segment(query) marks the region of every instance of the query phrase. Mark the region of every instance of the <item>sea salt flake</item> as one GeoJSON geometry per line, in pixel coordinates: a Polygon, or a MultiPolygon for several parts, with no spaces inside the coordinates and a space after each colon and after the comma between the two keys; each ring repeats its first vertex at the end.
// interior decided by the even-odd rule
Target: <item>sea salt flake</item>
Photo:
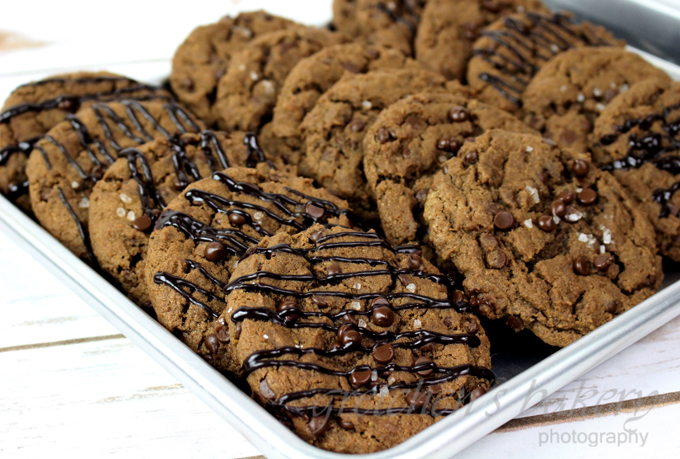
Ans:
{"type": "Polygon", "coordinates": [[[524,221],[524,225],[528,228],[533,228],[533,223],[531,219],[529,219],[524,221]]]}
{"type": "Polygon", "coordinates": [[[361,310],[361,303],[358,301],[353,301],[350,303],[350,307],[353,309],[357,310],[361,310]]]}
{"type": "Polygon", "coordinates": [[[588,236],[586,234],[582,233],[580,233],[578,237],[578,240],[582,242],[587,242],[588,240],[588,236]]]}
{"type": "Polygon", "coordinates": [[[128,204],[132,202],[132,199],[127,195],[123,193],[122,193],[119,195],[122,202],[128,204]]]}
{"type": "Polygon", "coordinates": [[[601,97],[602,95],[602,91],[598,88],[594,88],[593,91],[593,95],[596,97],[601,97]]]}
{"type": "Polygon", "coordinates": [[[528,185],[524,187],[526,188],[525,189],[529,194],[534,202],[535,203],[539,203],[540,201],[540,197],[537,189],[528,185]]]}
{"type": "Polygon", "coordinates": [[[624,84],[620,86],[619,89],[620,92],[624,92],[628,90],[629,89],[629,85],[628,84],[624,84]]]}
{"type": "Polygon", "coordinates": [[[566,87],[568,86],[564,85],[563,86],[562,85],[560,89],[561,91],[562,92],[566,92],[568,88],[566,87]]]}
{"type": "Polygon", "coordinates": [[[607,244],[611,244],[612,242],[612,234],[610,229],[605,228],[603,232],[602,238],[602,242],[606,245],[607,244]]]}
{"type": "Polygon", "coordinates": [[[600,112],[601,112],[607,107],[602,103],[597,103],[595,106],[596,110],[600,112]]]}
{"type": "Polygon", "coordinates": [[[366,100],[365,100],[361,102],[361,105],[364,110],[369,110],[372,108],[372,104],[370,101],[366,100]]]}
{"type": "Polygon", "coordinates": [[[583,217],[582,213],[578,211],[574,211],[570,213],[569,213],[564,217],[567,221],[571,222],[575,222],[579,220],[583,217]]]}
{"type": "Polygon", "coordinates": [[[76,181],[72,181],[74,182],[71,182],[71,185],[73,189],[76,189],[80,187],[80,183],[76,181]]]}
{"type": "Polygon", "coordinates": [[[89,208],[90,203],[88,198],[87,197],[83,197],[79,203],[79,207],[82,208],[89,208]]]}
{"type": "Polygon", "coordinates": [[[252,38],[253,34],[252,30],[249,29],[245,27],[237,26],[233,26],[233,30],[242,35],[243,37],[248,38],[252,38]]]}
{"type": "Polygon", "coordinates": [[[266,339],[270,338],[269,337],[267,334],[263,334],[263,338],[266,339]]]}
{"type": "Polygon", "coordinates": [[[585,96],[581,93],[580,92],[577,96],[577,100],[579,103],[583,103],[585,100],[585,96]]]}
{"type": "MultiPolygon", "coordinates": [[[[396,382],[396,378],[394,376],[390,376],[387,381],[388,381],[389,384],[394,384],[396,382]]],[[[387,386],[383,386],[383,388],[387,388],[387,386]]]]}
{"type": "Polygon", "coordinates": [[[440,155],[438,159],[442,163],[447,161],[447,157],[444,155],[440,155]]]}
{"type": "Polygon", "coordinates": [[[261,212],[255,212],[253,216],[254,219],[258,221],[262,220],[264,216],[265,215],[261,212]]]}
{"type": "Polygon", "coordinates": [[[414,328],[419,329],[422,327],[422,323],[420,319],[415,319],[414,322],[414,328]]]}
{"type": "Polygon", "coordinates": [[[528,152],[532,152],[534,150],[533,147],[529,146],[527,146],[525,151],[528,152]]]}
{"type": "Polygon", "coordinates": [[[241,71],[245,71],[246,70],[246,66],[244,64],[240,64],[242,65],[239,65],[238,69],[241,71]]]}
{"type": "Polygon", "coordinates": [[[606,249],[604,245],[600,245],[600,249],[599,250],[601,254],[604,254],[606,250],[606,249]]]}
{"type": "Polygon", "coordinates": [[[354,289],[359,290],[361,289],[361,283],[355,283],[353,286],[354,289]]]}
{"type": "Polygon", "coordinates": [[[558,53],[560,50],[559,46],[556,44],[552,44],[550,47],[551,51],[554,53],[558,53]]]}
{"type": "Polygon", "coordinates": [[[368,325],[364,319],[359,319],[358,322],[359,327],[364,328],[368,325]]]}
{"type": "MultiPolygon", "coordinates": [[[[379,390],[379,396],[382,397],[386,397],[388,394],[389,396],[389,390],[387,386],[388,385],[382,385],[379,390]]],[[[393,379],[392,377],[391,379],[393,379]]]]}
{"type": "Polygon", "coordinates": [[[136,217],[134,211],[129,211],[127,214],[127,219],[131,221],[134,221],[136,217]]]}
{"type": "Polygon", "coordinates": [[[116,213],[119,217],[125,217],[125,215],[126,213],[124,208],[117,208],[116,213]]]}
{"type": "Polygon", "coordinates": [[[371,374],[371,381],[377,381],[378,378],[378,374],[376,370],[373,370],[371,374]]]}
{"type": "Polygon", "coordinates": [[[256,81],[259,79],[259,75],[254,71],[252,71],[251,70],[250,75],[251,80],[256,81]]]}
{"type": "Polygon", "coordinates": [[[413,283],[409,283],[411,284],[406,285],[406,288],[409,292],[414,293],[416,290],[416,285],[413,283]]]}
{"type": "Polygon", "coordinates": [[[275,93],[275,88],[273,83],[269,80],[262,80],[261,84],[262,84],[264,88],[265,94],[270,95],[274,95],[275,93]]]}

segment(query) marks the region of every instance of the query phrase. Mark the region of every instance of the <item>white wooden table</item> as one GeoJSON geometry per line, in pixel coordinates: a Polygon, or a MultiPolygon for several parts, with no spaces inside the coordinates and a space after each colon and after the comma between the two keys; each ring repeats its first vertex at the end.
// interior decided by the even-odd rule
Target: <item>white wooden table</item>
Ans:
{"type": "MultiPolygon", "coordinates": [[[[259,455],[258,450],[43,268],[21,251],[5,234],[0,237],[0,457],[22,458],[51,457],[98,457],[110,454],[122,457],[209,458],[243,458],[259,455]]],[[[567,458],[588,457],[677,457],[677,427],[680,416],[680,317],[595,369],[461,453],[461,458],[536,457],[567,458]],[[636,435],[626,434],[625,428],[636,431],[636,435]]],[[[289,16],[298,14],[290,5],[297,5],[311,24],[327,17],[330,1],[301,1],[293,2],[244,0],[195,2],[196,8],[184,11],[129,0],[117,1],[118,8],[102,8],[107,20],[81,21],[86,15],[95,15],[90,2],[57,2],[14,2],[0,18],[0,32],[11,32],[12,38],[0,33],[0,100],[18,84],[53,73],[82,68],[105,69],[151,80],[167,74],[173,49],[196,24],[209,22],[236,9],[265,7],[272,12],[289,16]],[[3,52],[3,47],[23,49],[3,52]],[[121,24],[126,32],[120,36],[121,24]]]]}

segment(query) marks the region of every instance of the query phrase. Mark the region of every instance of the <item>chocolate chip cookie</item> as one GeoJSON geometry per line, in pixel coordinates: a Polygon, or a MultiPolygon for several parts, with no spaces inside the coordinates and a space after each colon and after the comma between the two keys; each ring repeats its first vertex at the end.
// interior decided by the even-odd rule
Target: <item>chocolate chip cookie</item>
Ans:
{"type": "Polygon", "coordinates": [[[350,43],[330,46],[307,58],[303,59],[295,66],[286,79],[274,110],[274,115],[271,124],[272,133],[284,145],[279,154],[288,162],[294,164],[299,163],[299,150],[305,146],[300,126],[305,116],[314,106],[319,97],[345,75],[366,73],[373,70],[388,69],[398,69],[406,67],[421,68],[418,64],[399,51],[358,43],[350,43]]]}
{"type": "Polygon", "coordinates": [[[157,221],[149,242],[144,275],[150,299],[160,323],[176,335],[192,349],[207,358],[216,368],[238,374],[242,372],[229,346],[230,338],[238,339],[238,331],[230,331],[220,316],[227,307],[225,287],[240,258],[263,238],[281,232],[292,233],[301,232],[316,222],[330,222],[349,225],[347,203],[333,196],[325,190],[313,187],[312,180],[298,177],[288,178],[262,162],[256,169],[235,167],[213,174],[212,178],[204,179],[191,184],[176,198],[170,202],[157,221]]]}
{"type": "Polygon", "coordinates": [[[337,30],[350,36],[359,38],[369,44],[396,49],[407,55],[412,56],[412,44],[426,0],[397,0],[393,1],[379,0],[334,0],[333,7],[333,23],[337,30]]]}
{"type": "Polygon", "coordinates": [[[25,210],[30,210],[30,200],[28,196],[28,183],[25,171],[26,163],[33,143],[68,115],[97,101],[109,101],[123,98],[142,99],[171,97],[168,93],[152,86],[143,84],[126,77],[106,72],[78,72],[58,75],[22,85],[15,89],[5,102],[0,115],[0,191],[15,201],[25,210]]]}
{"type": "Polygon", "coordinates": [[[437,175],[427,199],[424,215],[430,226],[430,237],[439,255],[455,264],[465,278],[464,285],[481,313],[491,318],[505,317],[509,326],[516,330],[527,328],[548,344],[565,346],[652,295],[662,282],[661,259],[657,252],[654,228],[638,204],[612,175],[591,165],[589,154],[558,148],[554,143],[536,136],[502,131],[490,131],[462,146],[457,156],[446,162],[442,172],[437,175]]]}
{"type": "Polygon", "coordinates": [[[478,38],[480,31],[500,17],[519,12],[530,11],[549,13],[540,0],[429,0],[424,8],[414,45],[416,59],[429,69],[440,72],[448,79],[463,79],[474,41],[478,38]]]}
{"type": "Polygon", "coordinates": [[[117,102],[96,103],[59,123],[34,145],[26,167],[32,208],[41,225],[76,255],[93,263],[95,259],[91,251],[88,232],[88,214],[90,194],[95,183],[102,178],[108,166],[116,160],[120,151],[128,147],[138,146],[154,139],[202,129],[202,123],[174,102],[141,102],[133,100],[122,100],[117,102]]]}
{"type": "Polygon", "coordinates": [[[216,120],[211,109],[215,99],[218,82],[226,73],[232,56],[261,35],[288,28],[296,24],[292,21],[261,11],[240,13],[237,17],[225,17],[214,23],[196,28],[177,49],[173,58],[170,83],[179,100],[210,126],[215,124],[216,120]]]}
{"type": "Polygon", "coordinates": [[[233,353],[257,399],[280,417],[289,421],[298,435],[315,446],[342,453],[363,453],[379,451],[396,445],[486,392],[492,380],[488,338],[461,293],[453,290],[454,283],[423,258],[414,247],[392,248],[374,233],[367,233],[331,225],[316,225],[297,235],[282,233],[265,239],[242,258],[226,286],[228,309],[222,315],[232,337],[233,353]]]}
{"type": "Polygon", "coordinates": [[[446,81],[441,75],[418,69],[403,69],[390,71],[377,71],[347,77],[338,82],[319,98],[315,106],[305,118],[301,126],[306,137],[306,149],[300,165],[301,174],[315,178],[321,184],[341,197],[349,199],[355,211],[362,212],[365,217],[370,214],[370,193],[363,171],[363,139],[367,129],[382,110],[406,95],[424,91],[445,91],[446,81]]]}
{"type": "Polygon", "coordinates": [[[606,47],[585,47],[569,50],[560,54],[547,63],[534,77],[522,96],[523,115],[525,122],[539,130],[562,147],[568,147],[583,151],[588,148],[588,138],[593,128],[593,123],[611,100],[622,90],[637,82],[650,78],[654,78],[670,82],[670,78],[661,70],[648,63],[638,55],[620,48],[606,47]]]}
{"type": "Polygon", "coordinates": [[[468,63],[467,80],[479,99],[511,112],[517,112],[521,107],[522,94],[534,75],[553,57],[571,48],[590,46],[624,46],[623,42],[615,39],[610,32],[602,27],[586,22],[575,23],[567,16],[561,13],[549,15],[529,12],[498,19],[484,30],[481,36],[473,45],[473,56],[468,63]]]}
{"type": "Polygon", "coordinates": [[[245,130],[256,131],[271,118],[274,107],[284,81],[289,73],[300,60],[313,54],[327,46],[347,42],[349,39],[343,35],[326,30],[309,27],[295,26],[286,30],[265,34],[254,40],[241,51],[233,56],[225,76],[219,81],[216,101],[213,107],[218,126],[225,130],[245,130]]]}
{"type": "Polygon", "coordinates": [[[654,224],[661,253],[680,262],[680,220],[678,216],[680,208],[680,195],[677,191],[680,187],[680,124],[680,83],[670,83],[667,78],[644,81],[631,86],[630,90],[617,95],[604,110],[595,123],[592,146],[593,159],[599,167],[612,173],[637,200],[648,217],[654,224]]]}
{"type": "Polygon", "coordinates": [[[169,138],[160,138],[147,143],[138,148],[128,148],[119,153],[120,158],[108,168],[102,179],[96,183],[89,199],[89,232],[93,251],[101,268],[107,272],[117,281],[133,300],[142,305],[149,302],[143,275],[149,236],[158,215],[188,184],[232,166],[253,166],[266,160],[254,136],[241,133],[227,133],[216,131],[204,131],[200,133],[189,133],[169,138]]]}
{"type": "Polygon", "coordinates": [[[439,171],[442,164],[456,154],[463,144],[490,129],[502,129],[516,132],[537,133],[507,112],[469,98],[462,94],[421,93],[401,100],[384,109],[367,131],[364,141],[364,170],[370,188],[374,193],[384,234],[391,244],[398,245],[408,242],[425,242],[426,227],[421,227],[422,209],[435,173],[439,171]]]}

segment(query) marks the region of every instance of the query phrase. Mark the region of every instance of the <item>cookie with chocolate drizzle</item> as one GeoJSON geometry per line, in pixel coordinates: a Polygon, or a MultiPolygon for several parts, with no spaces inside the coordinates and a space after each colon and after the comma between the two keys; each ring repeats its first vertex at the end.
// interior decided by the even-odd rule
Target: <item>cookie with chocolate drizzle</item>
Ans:
{"type": "Polygon", "coordinates": [[[565,51],[549,61],[534,77],[522,95],[523,116],[524,121],[561,146],[587,152],[589,136],[593,129],[595,121],[619,92],[640,81],[652,78],[668,82],[672,81],[664,71],[652,65],[636,54],[621,48],[609,47],[584,47],[565,51]]]}
{"type": "Polygon", "coordinates": [[[616,39],[605,28],[586,22],[574,23],[569,16],[562,13],[544,14],[528,12],[501,18],[487,27],[473,46],[472,57],[469,62],[467,72],[468,83],[479,99],[513,113],[520,111],[522,94],[535,74],[553,57],[571,48],[606,46],[623,46],[624,42],[616,39]]]}
{"type": "Polygon", "coordinates": [[[374,452],[394,446],[485,393],[494,379],[490,369],[489,340],[452,278],[443,275],[412,246],[392,247],[375,233],[359,231],[336,225],[315,225],[304,232],[294,235],[284,233],[263,239],[259,245],[247,251],[224,288],[229,308],[221,315],[233,336],[234,357],[239,364],[256,398],[277,416],[291,423],[295,432],[315,446],[342,453],[361,453],[374,452]]]}
{"type": "MultiPolygon", "coordinates": [[[[107,168],[117,160],[122,149],[139,146],[156,138],[169,138],[178,133],[202,130],[203,124],[174,102],[166,101],[139,102],[133,99],[105,103],[97,102],[73,115],[68,115],[65,120],[54,127],[40,140],[34,144],[26,168],[32,207],[40,224],[76,255],[96,264],[90,245],[88,229],[89,198],[95,183],[102,178],[107,168]]],[[[130,211],[126,215],[132,222],[139,216],[130,211]]]]}
{"type": "Polygon", "coordinates": [[[94,103],[123,99],[149,100],[156,98],[169,100],[171,96],[168,92],[154,86],[144,84],[123,76],[107,72],[77,72],[52,76],[45,79],[21,85],[12,92],[5,102],[0,113],[0,191],[14,201],[25,211],[30,211],[30,199],[28,195],[28,181],[25,171],[26,163],[33,144],[51,129],[71,114],[94,103]]]}
{"type": "Polygon", "coordinates": [[[280,233],[295,233],[303,231],[316,222],[329,222],[350,225],[347,203],[330,194],[326,190],[314,187],[310,179],[285,176],[265,163],[259,163],[256,169],[233,167],[191,184],[165,208],[156,222],[154,232],[150,235],[144,272],[147,290],[159,322],[176,335],[192,349],[210,361],[216,368],[236,374],[241,373],[240,365],[235,364],[229,344],[231,336],[238,338],[238,330],[229,331],[220,316],[227,308],[225,286],[241,257],[264,237],[280,233]]]}
{"type": "Polygon", "coordinates": [[[670,83],[666,77],[660,80],[647,80],[631,86],[629,90],[616,96],[605,109],[595,123],[591,147],[595,163],[602,169],[611,172],[636,199],[654,225],[660,252],[676,261],[680,261],[680,195],[677,191],[680,187],[680,83],[670,83]]]}
{"type": "Polygon", "coordinates": [[[547,9],[540,0],[428,0],[422,14],[422,18],[417,33],[414,46],[416,59],[431,70],[440,72],[448,79],[463,79],[474,41],[478,38],[480,31],[500,17],[519,12],[530,11],[548,13],[547,9]]]}
{"type": "Polygon", "coordinates": [[[253,134],[204,131],[154,140],[139,147],[126,148],[119,153],[120,158],[108,168],[102,179],[96,183],[89,199],[89,231],[93,251],[101,268],[117,280],[130,297],[139,304],[149,304],[143,275],[149,236],[159,214],[190,183],[210,176],[215,172],[236,166],[253,167],[267,159],[253,134]],[[134,219],[127,218],[133,213],[134,219]]]}
{"type": "Polygon", "coordinates": [[[589,154],[559,148],[551,141],[531,135],[492,130],[463,145],[457,155],[445,163],[435,178],[425,206],[424,216],[430,227],[430,238],[440,257],[453,263],[465,278],[463,284],[482,314],[491,318],[506,318],[508,325],[516,331],[526,327],[549,345],[565,346],[652,295],[660,285],[663,277],[653,226],[637,202],[612,175],[591,165],[589,154]]]}
{"type": "Polygon", "coordinates": [[[469,98],[461,92],[452,94],[420,93],[398,101],[382,111],[367,131],[364,141],[364,170],[369,186],[375,195],[382,228],[387,239],[392,244],[417,243],[426,242],[427,227],[422,225],[422,210],[435,173],[439,171],[442,164],[457,153],[463,144],[490,129],[502,129],[515,132],[537,133],[507,112],[469,98]]]}
{"type": "Polygon", "coordinates": [[[173,58],[171,75],[169,80],[172,88],[178,99],[209,126],[215,125],[215,120],[212,109],[219,80],[225,75],[233,55],[241,50],[256,38],[264,34],[286,29],[297,23],[260,10],[242,13],[235,17],[225,16],[215,23],[196,28],[177,49],[173,58]]]}

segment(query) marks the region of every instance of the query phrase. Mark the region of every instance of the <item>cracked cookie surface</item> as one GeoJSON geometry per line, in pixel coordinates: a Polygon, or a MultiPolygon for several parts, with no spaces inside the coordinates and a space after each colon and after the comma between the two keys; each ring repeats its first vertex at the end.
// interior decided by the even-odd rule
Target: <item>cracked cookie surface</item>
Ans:
{"type": "Polygon", "coordinates": [[[463,144],[490,129],[502,129],[516,132],[537,133],[507,112],[469,98],[463,93],[453,94],[421,93],[400,100],[383,110],[368,130],[364,139],[364,169],[369,185],[375,196],[382,227],[388,241],[395,246],[409,242],[425,242],[426,227],[422,226],[422,210],[435,173],[439,171],[442,164],[456,154],[463,144]]]}
{"type": "Polygon", "coordinates": [[[486,392],[492,379],[488,338],[462,294],[453,290],[453,282],[420,256],[414,247],[392,248],[376,235],[333,225],[316,225],[296,235],[282,233],[265,239],[238,263],[227,286],[229,310],[222,316],[233,334],[239,332],[233,355],[243,366],[247,381],[258,400],[290,423],[297,434],[315,446],[342,453],[363,453],[383,450],[401,442],[486,392]]]}
{"type": "Polygon", "coordinates": [[[548,344],[565,346],[652,295],[663,278],[653,227],[638,204],[612,175],[591,165],[589,154],[568,150],[562,150],[537,136],[499,131],[490,131],[461,148],[457,156],[444,164],[444,170],[436,176],[425,206],[425,219],[430,224],[431,239],[442,259],[452,261],[465,278],[463,283],[469,293],[473,295],[481,313],[491,318],[507,317],[507,324],[516,330],[527,328],[548,344]]]}

